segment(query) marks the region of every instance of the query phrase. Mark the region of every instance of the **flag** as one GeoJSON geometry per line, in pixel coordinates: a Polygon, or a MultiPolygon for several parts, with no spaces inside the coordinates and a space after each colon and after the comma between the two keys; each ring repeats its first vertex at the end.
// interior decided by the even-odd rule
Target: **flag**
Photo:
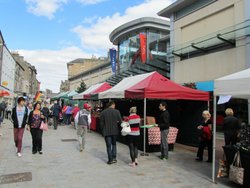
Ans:
{"type": "Polygon", "coordinates": [[[40,100],[41,94],[40,90],[39,92],[38,90],[37,92],[34,99],[36,102],[40,100]]]}
{"type": "Polygon", "coordinates": [[[142,63],[146,63],[147,55],[147,49],[146,42],[147,44],[146,34],[141,33],[139,34],[140,42],[140,51],[141,61],[142,63]]]}
{"type": "Polygon", "coordinates": [[[116,73],[116,50],[114,49],[110,49],[110,61],[112,69],[112,72],[115,73],[116,73]]]}

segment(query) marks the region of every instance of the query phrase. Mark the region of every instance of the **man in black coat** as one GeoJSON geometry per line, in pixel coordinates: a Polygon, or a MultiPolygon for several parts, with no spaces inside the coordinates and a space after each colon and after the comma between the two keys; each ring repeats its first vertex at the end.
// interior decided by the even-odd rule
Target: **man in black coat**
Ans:
{"type": "Polygon", "coordinates": [[[166,108],[167,108],[167,106],[166,102],[161,102],[159,106],[159,108],[161,111],[160,117],[159,118],[158,125],[160,129],[161,135],[161,154],[160,159],[164,160],[168,159],[168,142],[169,124],[170,124],[169,122],[170,120],[169,113],[166,108]]]}
{"type": "Polygon", "coordinates": [[[54,104],[51,110],[53,115],[53,124],[55,131],[57,129],[59,122],[59,116],[61,112],[61,108],[57,101],[54,101],[54,104]]]}
{"type": "Polygon", "coordinates": [[[100,124],[102,132],[102,136],[103,135],[105,139],[108,157],[108,161],[107,164],[117,163],[116,156],[116,152],[117,154],[116,147],[116,141],[119,131],[118,127],[122,120],[121,116],[119,111],[115,109],[115,103],[112,101],[108,103],[108,108],[103,111],[100,116],[100,124]]]}

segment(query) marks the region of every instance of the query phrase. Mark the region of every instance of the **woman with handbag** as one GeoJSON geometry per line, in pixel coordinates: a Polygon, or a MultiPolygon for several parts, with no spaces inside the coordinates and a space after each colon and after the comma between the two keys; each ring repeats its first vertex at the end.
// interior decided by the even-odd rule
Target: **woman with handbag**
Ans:
{"type": "Polygon", "coordinates": [[[131,131],[127,136],[129,146],[131,161],[131,163],[129,163],[129,166],[133,167],[137,165],[138,165],[138,148],[140,132],[140,127],[139,129],[140,123],[140,116],[136,114],[137,110],[137,108],[135,107],[131,107],[129,112],[130,114],[128,118],[128,122],[130,126],[131,130],[131,131]]]}
{"type": "Polygon", "coordinates": [[[208,151],[208,158],[207,162],[212,162],[212,122],[210,118],[211,118],[211,113],[210,115],[209,111],[205,110],[206,111],[203,111],[202,115],[204,119],[204,120],[203,124],[198,126],[197,129],[201,130],[200,141],[199,147],[198,149],[197,156],[196,160],[198,161],[202,161],[203,159],[203,155],[204,149],[207,145],[208,151]]]}
{"type": "Polygon", "coordinates": [[[37,154],[35,153],[39,152],[39,154],[43,154],[42,149],[42,138],[43,130],[40,128],[42,123],[44,123],[45,119],[45,118],[41,111],[41,105],[38,101],[34,106],[34,110],[30,112],[30,113],[28,121],[28,129],[30,130],[32,137],[32,154],[37,154]]]}

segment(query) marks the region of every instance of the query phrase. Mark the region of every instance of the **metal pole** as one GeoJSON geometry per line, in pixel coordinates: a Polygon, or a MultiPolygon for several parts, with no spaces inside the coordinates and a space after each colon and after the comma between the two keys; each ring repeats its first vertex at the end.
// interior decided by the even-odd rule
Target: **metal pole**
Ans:
{"type": "Polygon", "coordinates": [[[215,160],[216,144],[216,106],[217,108],[216,103],[216,97],[214,94],[213,105],[213,153],[212,168],[212,179],[213,183],[217,183],[215,181],[215,160]]]}
{"type": "MultiPolygon", "coordinates": [[[[140,155],[144,156],[148,156],[148,154],[146,152],[146,129],[144,126],[143,130],[143,134],[144,132],[143,137],[143,153],[140,155]]],[[[146,98],[144,98],[144,125],[146,125],[146,98]]]]}

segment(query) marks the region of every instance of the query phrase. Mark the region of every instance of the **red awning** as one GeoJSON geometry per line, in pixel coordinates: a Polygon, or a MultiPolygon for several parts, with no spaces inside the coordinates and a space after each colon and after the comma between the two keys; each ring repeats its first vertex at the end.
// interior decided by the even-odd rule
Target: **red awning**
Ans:
{"type": "Polygon", "coordinates": [[[201,91],[183,86],[180,85],[166,78],[157,72],[153,72],[155,73],[149,75],[149,76],[133,86],[125,90],[125,98],[138,98],[136,99],[142,98],[163,99],[173,99],[177,100],[178,99],[193,100],[208,101],[209,99],[209,93],[207,92],[201,91]]]}
{"type": "Polygon", "coordinates": [[[107,90],[113,87],[108,84],[109,83],[104,82],[104,83],[94,90],[89,93],[83,95],[83,98],[86,99],[91,99],[91,96],[100,92],[106,91],[107,90]]]}
{"type": "Polygon", "coordinates": [[[10,96],[10,92],[6,90],[0,90],[0,97],[9,96],[10,96]]]}

